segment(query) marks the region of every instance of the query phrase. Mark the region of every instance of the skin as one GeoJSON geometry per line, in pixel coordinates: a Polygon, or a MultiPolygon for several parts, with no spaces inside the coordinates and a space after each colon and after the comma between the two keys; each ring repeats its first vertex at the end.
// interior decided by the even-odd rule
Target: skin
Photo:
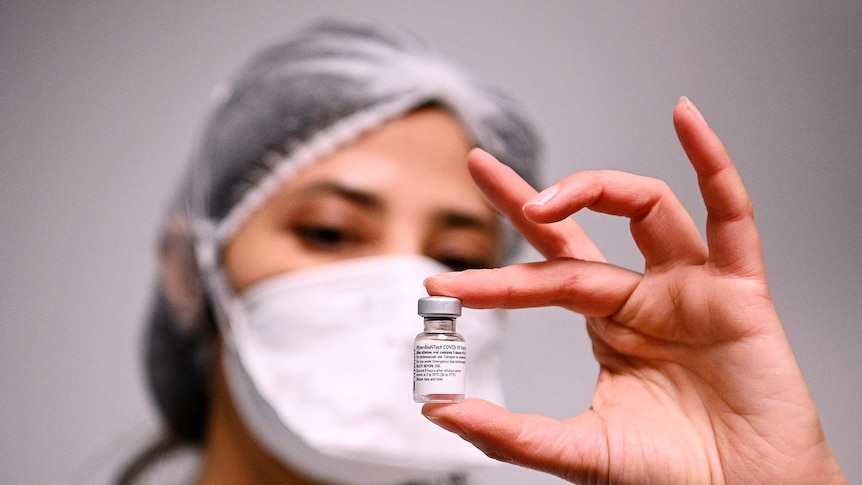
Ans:
{"type": "Polygon", "coordinates": [[[431,421],[463,437],[493,458],[551,473],[570,481],[585,483],[846,483],[825,439],[816,408],[789,345],[770,296],[751,200],[723,145],[691,102],[683,97],[674,110],[674,124],[681,143],[697,175],[707,214],[707,241],[703,241],[694,222],[667,186],[658,180],[612,171],[577,172],[538,194],[520,178],[485,152],[473,151],[468,159],[471,173],[488,198],[545,257],[547,261],[434,276],[425,282],[430,294],[460,297],[466,306],[515,308],[556,305],[584,314],[600,371],[590,410],[565,420],[513,413],[487,402],[469,399],[461,404],[426,404],[422,411],[431,421]],[[631,219],[631,233],[646,261],[643,274],[608,264],[581,228],[569,216],[583,208],[631,219]]]}
{"type": "MultiPolygon", "coordinates": [[[[224,269],[235,291],[239,292],[269,277],[297,269],[358,257],[394,253],[421,254],[437,260],[454,269],[489,267],[497,264],[500,251],[496,213],[472,180],[465,161],[471,144],[457,121],[443,109],[427,108],[390,122],[313,165],[285,183],[269,200],[247,220],[226,248],[223,258],[224,269]]],[[[309,484],[314,483],[286,468],[259,445],[239,417],[228,392],[221,367],[217,367],[211,386],[213,398],[204,451],[204,464],[198,484],[309,484]]]]}

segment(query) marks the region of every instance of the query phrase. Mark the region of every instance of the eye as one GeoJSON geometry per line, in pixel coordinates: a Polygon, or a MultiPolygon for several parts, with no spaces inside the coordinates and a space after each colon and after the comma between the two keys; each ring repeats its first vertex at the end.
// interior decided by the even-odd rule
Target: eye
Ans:
{"type": "Polygon", "coordinates": [[[293,231],[302,242],[308,246],[323,249],[336,249],[343,245],[356,239],[345,230],[339,227],[318,225],[298,225],[293,227],[293,231]]]}
{"type": "Polygon", "coordinates": [[[454,271],[489,268],[499,264],[498,247],[498,241],[494,232],[477,230],[472,228],[455,227],[437,231],[429,242],[425,254],[450,268],[454,271]]]}
{"type": "Polygon", "coordinates": [[[488,261],[477,259],[461,257],[438,257],[437,260],[454,271],[460,271],[470,269],[483,269],[488,268],[492,265],[488,261]]]}

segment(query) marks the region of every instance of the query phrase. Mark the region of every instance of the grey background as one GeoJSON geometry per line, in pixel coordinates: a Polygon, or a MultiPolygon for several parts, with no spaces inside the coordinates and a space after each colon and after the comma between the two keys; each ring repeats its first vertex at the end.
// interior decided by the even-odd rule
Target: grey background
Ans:
{"type": "MultiPolygon", "coordinates": [[[[774,295],[788,333],[821,412],[828,437],[851,482],[862,481],[862,426],[859,303],[862,293],[860,259],[862,100],[862,9],[859,2],[620,3],[538,2],[424,2],[248,1],[229,5],[207,1],[161,2],[6,0],[0,4],[0,280],[0,478],[3,483],[96,483],[158,431],[140,368],[141,325],[154,272],[154,228],[203,118],[208,92],[252,51],[322,14],[337,13],[406,25],[483,78],[507,90],[526,105],[546,137],[546,183],[580,168],[617,168],[666,179],[698,220],[704,217],[693,175],[672,132],[671,109],[681,95],[692,97],[730,149],[755,200],[774,295]]],[[[507,338],[507,382],[512,410],[566,417],[586,409],[597,369],[580,319],[555,308],[517,312],[507,338]]],[[[578,215],[611,260],[633,268],[642,266],[623,219],[578,215]]],[[[505,466],[482,477],[481,483],[558,483],[558,479],[505,466]]]]}

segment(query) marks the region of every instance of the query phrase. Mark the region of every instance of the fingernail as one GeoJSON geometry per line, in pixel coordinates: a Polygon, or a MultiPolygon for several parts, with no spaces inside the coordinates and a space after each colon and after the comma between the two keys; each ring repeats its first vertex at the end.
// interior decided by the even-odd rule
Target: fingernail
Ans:
{"type": "Polygon", "coordinates": [[[460,272],[448,272],[446,273],[442,273],[434,275],[428,277],[423,281],[427,282],[433,280],[438,281],[444,281],[454,279],[459,276],[460,272]]]}
{"type": "Polygon", "coordinates": [[[687,109],[694,113],[703,123],[708,125],[707,121],[699,110],[690,99],[689,100],[686,96],[682,96],[679,100],[684,102],[687,109]]]}
{"type": "Polygon", "coordinates": [[[558,193],[559,189],[559,185],[553,185],[534,196],[531,200],[524,204],[524,207],[532,205],[535,206],[542,206],[549,202],[558,193]]]}

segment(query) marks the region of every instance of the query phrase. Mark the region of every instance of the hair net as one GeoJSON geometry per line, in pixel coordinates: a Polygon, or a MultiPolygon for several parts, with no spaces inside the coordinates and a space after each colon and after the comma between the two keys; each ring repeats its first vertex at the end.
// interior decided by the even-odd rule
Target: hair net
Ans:
{"type": "MultiPolygon", "coordinates": [[[[229,81],[215,89],[215,105],[192,157],[191,165],[162,226],[160,245],[160,274],[150,318],[147,357],[148,376],[158,405],[173,434],[196,442],[202,437],[208,406],[207,381],[211,337],[215,334],[213,315],[201,278],[202,265],[217,264],[217,254],[245,220],[292,174],[384,123],[428,104],[440,105],[455,116],[476,145],[494,154],[529,182],[535,183],[538,142],[526,120],[511,100],[477,83],[438,56],[433,50],[408,33],[328,20],[300,32],[297,36],[259,52],[229,81]]],[[[511,255],[513,237],[506,244],[511,255]]]]}

